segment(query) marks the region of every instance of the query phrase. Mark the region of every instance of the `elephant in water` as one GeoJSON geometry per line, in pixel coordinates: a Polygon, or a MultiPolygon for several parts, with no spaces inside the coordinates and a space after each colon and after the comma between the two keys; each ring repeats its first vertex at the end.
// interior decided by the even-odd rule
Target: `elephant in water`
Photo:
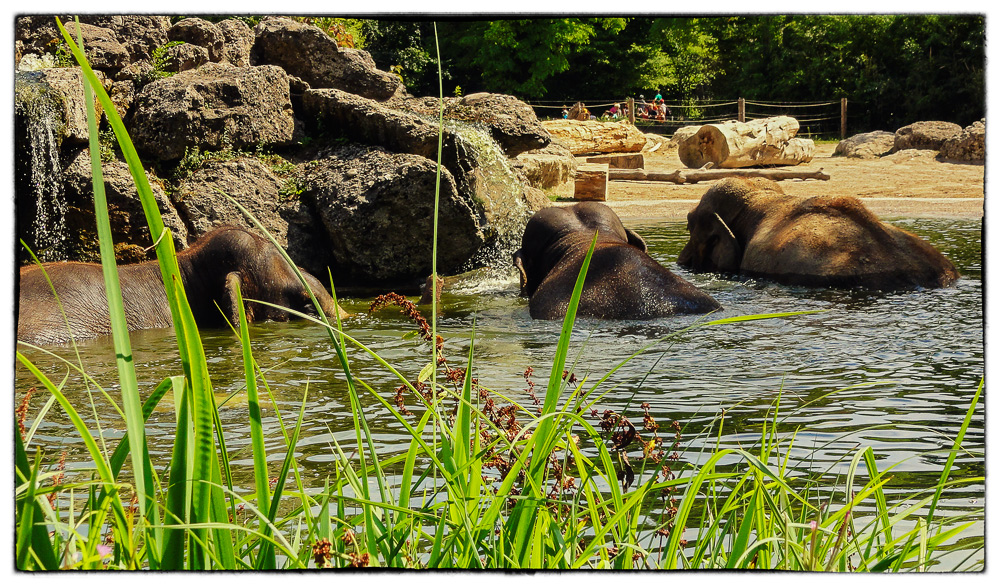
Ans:
{"type": "Polygon", "coordinates": [[[645,242],[638,234],[624,227],[617,215],[606,205],[595,202],[583,202],[567,207],[555,206],[543,209],[532,216],[525,227],[521,247],[513,256],[513,261],[520,274],[521,295],[530,298],[529,309],[532,319],[558,319],[565,316],[575,283],[596,229],[598,237],[578,307],[578,316],[605,319],[647,319],[685,313],[704,313],[721,308],[717,301],[662,266],[647,254],[645,242]]]}
{"type": "MultiPolygon", "coordinates": [[[[189,304],[199,327],[222,327],[226,324],[222,312],[234,324],[238,323],[235,288],[238,282],[244,297],[270,302],[301,312],[314,312],[312,302],[291,268],[271,242],[243,228],[221,227],[203,235],[194,245],[176,255],[189,304]]],[[[56,262],[43,265],[57,293],[75,340],[111,334],[110,319],[102,270],[99,264],[75,262],[56,262]]],[[[20,267],[17,340],[34,344],[68,343],[70,335],[51,288],[38,265],[20,267]]],[[[164,328],[173,324],[157,260],[118,267],[126,320],[129,330],[164,328]]],[[[347,316],[335,303],[317,278],[302,272],[323,311],[330,318],[347,316]]],[[[292,316],[288,312],[254,302],[245,301],[248,321],[286,321],[292,316]]]]}
{"type": "Polygon", "coordinates": [[[728,178],[711,187],[688,215],[689,240],[679,255],[678,264],[695,272],[723,272],[763,278],[790,285],[821,286],[886,290],[945,287],[956,281],[959,275],[954,265],[928,243],[912,233],[882,222],[856,198],[820,196],[806,198],[788,195],[773,181],[761,178],[728,178]]]}

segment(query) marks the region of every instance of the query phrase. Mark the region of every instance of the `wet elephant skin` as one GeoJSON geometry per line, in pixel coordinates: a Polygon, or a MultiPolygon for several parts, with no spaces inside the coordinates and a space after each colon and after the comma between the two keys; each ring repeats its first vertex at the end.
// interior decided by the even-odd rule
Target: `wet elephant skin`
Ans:
{"type": "Polygon", "coordinates": [[[645,243],[639,235],[623,226],[616,214],[606,205],[595,202],[582,202],[568,207],[553,206],[539,211],[529,220],[522,238],[522,246],[514,255],[514,265],[520,272],[521,295],[529,297],[529,313],[535,319],[559,319],[565,316],[575,283],[596,229],[597,241],[585,281],[577,316],[604,319],[649,319],[677,314],[704,313],[721,308],[714,299],[661,265],[647,254],[645,243]]]}
{"type": "Polygon", "coordinates": [[[776,182],[760,178],[728,178],[711,187],[688,215],[689,240],[679,255],[678,264],[695,272],[718,272],[765,278],[783,284],[822,287],[859,288],[887,290],[946,287],[958,279],[958,271],[950,261],[923,239],[909,232],[881,221],[855,197],[803,197],[786,195],[776,182]]]}
{"type": "MultiPolygon", "coordinates": [[[[315,313],[311,300],[291,268],[271,242],[243,228],[223,226],[203,235],[194,245],[177,254],[178,265],[189,303],[196,321],[201,328],[224,327],[227,319],[237,324],[235,284],[239,283],[244,298],[266,301],[305,313],[315,313]]],[[[102,269],[99,264],[75,262],[44,263],[45,271],[54,286],[66,315],[65,321],[43,271],[36,265],[20,267],[17,340],[34,344],[56,344],[70,341],[67,320],[76,340],[111,334],[111,328],[102,269]]],[[[172,320],[157,261],[118,267],[126,320],[129,330],[170,327],[172,320]]],[[[285,321],[293,317],[286,311],[254,302],[244,301],[249,322],[270,320],[285,321]]],[[[345,315],[316,277],[302,272],[326,316],[345,315]]]]}

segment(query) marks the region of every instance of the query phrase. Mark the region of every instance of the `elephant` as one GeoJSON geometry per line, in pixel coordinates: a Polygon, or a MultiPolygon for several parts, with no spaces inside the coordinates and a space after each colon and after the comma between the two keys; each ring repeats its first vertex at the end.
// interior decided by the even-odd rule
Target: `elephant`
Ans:
{"type": "Polygon", "coordinates": [[[678,264],[695,272],[720,272],[767,279],[782,284],[816,287],[857,288],[880,291],[946,287],[958,280],[959,273],[951,261],[921,238],[909,232],[881,221],[856,198],[827,196],[804,197],[787,195],[777,183],[767,178],[726,178],[709,188],[687,218],[689,239],[679,255],[678,264]]]}
{"type": "MultiPolygon", "coordinates": [[[[238,283],[245,298],[269,302],[302,312],[314,311],[308,293],[285,260],[271,242],[242,227],[224,226],[206,233],[191,246],[176,254],[182,280],[193,315],[200,328],[225,327],[227,318],[234,324],[239,324],[234,286],[238,283]]],[[[33,344],[57,344],[71,340],[66,321],[72,330],[72,338],[79,340],[111,334],[111,324],[102,269],[100,264],[77,262],[53,262],[21,267],[19,271],[19,300],[17,340],[33,344]],[[45,269],[65,312],[65,320],[41,267],[45,269]]],[[[172,327],[172,319],[158,263],[154,261],[119,266],[118,271],[127,325],[130,331],[172,327]]],[[[330,318],[347,316],[315,277],[303,271],[304,276],[323,311],[330,318]]],[[[271,320],[286,321],[293,317],[289,312],[255,302],[244,301],[248,322],[271,320]]]]}
{"type": "Polygon", "coordinates": [[[564,317],[581,267],[596,231],[597,240],[577,311],[577,316],[613,320],[649,319],[677,314],[700,314],[719,309],[720,305],[715,299],[661,265],[646,253],[646,243],[637,233],[625,227],[611,208],[599,202],[587,201],[568,206],[551,206],[538,211],[529,219],[524,230],[520,249],[513,254],[513,262],[520,275],[520,294],[529,298],[529,313],[533,319],[559,319],[564,317]]]}

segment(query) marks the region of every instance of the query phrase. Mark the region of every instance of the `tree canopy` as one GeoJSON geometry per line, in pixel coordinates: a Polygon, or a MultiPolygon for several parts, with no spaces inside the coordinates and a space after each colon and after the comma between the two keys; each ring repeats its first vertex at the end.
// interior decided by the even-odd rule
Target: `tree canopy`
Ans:
{"type": "MultiPolygon", "coordinates": [[[[946,120],[966,125],[985,116],[985,19],[983,15],[788,15],[579,18],[509,18],[494,20],[447,19],[437,23],[437,41],[441,54],[445,94],[485,91],[512,94],[524,100],[594,101],[660,93],[670,101],[751,99],[761,101],[817,101],[847,98],[852,105],[852,125],[862,130],[897,127],[918,120],[946,120]]],[[[377,20],[360,20],[354,40],[371,54],[380,68],[398,73],[414,95],[437,95],[438,85],[434,23],[428,20],[377,20]]]]}

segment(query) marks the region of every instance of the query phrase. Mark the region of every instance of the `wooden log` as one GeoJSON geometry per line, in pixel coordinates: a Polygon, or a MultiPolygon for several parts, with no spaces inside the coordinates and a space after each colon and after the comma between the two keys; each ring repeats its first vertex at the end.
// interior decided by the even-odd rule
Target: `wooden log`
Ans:
{"type": "Polygon", "coordinates": [[[737,168],[768,165],[793,165],[810,161],[816,147],[811,139],[794,138],[800,125],[794,118],[786,116],[751,120],[746,122],[730,121],[724,123],[704,125],[693,135],[678,144],[678,155],[682,163],[689,168],[700,168],[711,162],[715,168],[737,168]]]}
{"type": "Polygon", "coordinates": [[[575,155],[610,153],[621,153],[640,152],[646,143],[646,136],[634,126],[625,121],[615,122],[561,120],[542,121],[543,127],[549,132],[553,140],[569,149],[575,155]]]}
{"type": "Polygon", "coordinates": [[[574,199],[578,200],[599,201],[606,201],[607,195],[607,186],[609,170],[609,165],[605,163],[585,163],[577,166],[574,185],[574,199]]]}
{"type": "Polygon", "coordinates": [[[585,159],[587,163],[607,163],[611,169],[639,169],[644,168],[644,156],[640,153],[627,153],[625,154],[612,154],[589,156],[585,159]]]}
{"type": "Polygon", "coordinates": [[[777,181],[792,179],[806,179],[829,180],[831,176],[821,168],[817,170],[776,169],[716,169],[694,170],[676,170],[672,172],[664,172],[640,170],[609,170],[608,179],[614,181],[624,180],[643,181],[662,181],[680,184],[714,180],[729,177],[762,177],[777,181]]]}

